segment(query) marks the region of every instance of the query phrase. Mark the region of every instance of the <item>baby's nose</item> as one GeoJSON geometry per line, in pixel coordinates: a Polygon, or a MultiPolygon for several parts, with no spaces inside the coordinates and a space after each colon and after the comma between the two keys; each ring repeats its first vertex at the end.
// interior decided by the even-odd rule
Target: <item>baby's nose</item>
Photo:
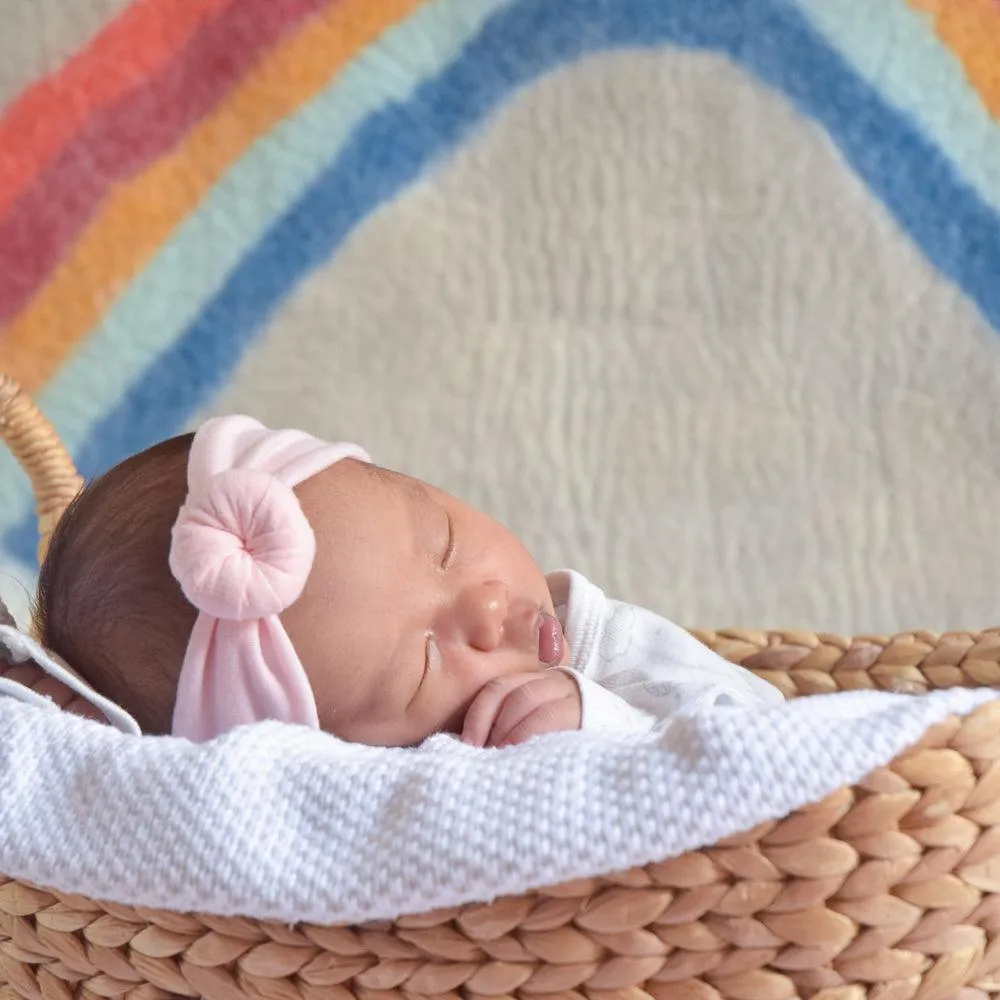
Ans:
{"type": "Polygon", "coordinates": [[[502,641],[504,623],[509,613],[509,598],[506,586],[498,581],[489,581],[465,589],[459,596],[455,608],[456,624],[465,641],[474,648],[486,652],[496,649],[502,641]]]}

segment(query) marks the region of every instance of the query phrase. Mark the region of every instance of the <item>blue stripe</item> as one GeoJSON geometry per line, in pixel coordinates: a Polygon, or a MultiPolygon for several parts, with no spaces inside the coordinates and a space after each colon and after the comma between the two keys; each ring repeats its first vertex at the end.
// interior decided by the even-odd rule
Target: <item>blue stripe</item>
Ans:
{"type": "MultiPolygon", "coordinates": [[[[251,251],[193,323],[95,427],[76,459],[85,474],[92,474],[173,431],[211,398],[281,301],[306,274],[323,263],[374,208],[398,194],[435,159],[447,151],[517,87],[583,54],[619,47],[647,47],[668,44],[724,52],[766,82],[786,93],[797,108],[824,124],[849,161],[941,272],[957,281],[995,327],[1000,326],[1000,221],[960,177],[951,162],[908,121],[896,112],[783,0],[523,0],[493,15],[455,61],[401,103],[389,105],[364,121],[331,165],[251,251]]],[[[27,517],[3,540],[20,559],[31,560],[35,530],[27,517]]]]}

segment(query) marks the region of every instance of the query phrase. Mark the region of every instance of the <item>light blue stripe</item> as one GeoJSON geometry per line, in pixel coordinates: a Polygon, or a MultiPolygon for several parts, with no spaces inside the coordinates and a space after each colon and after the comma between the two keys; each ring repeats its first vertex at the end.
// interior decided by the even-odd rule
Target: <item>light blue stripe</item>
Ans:
{"type": "MultiPolygon", "coordinates": [[[[844,55],[861,77],[872,84],[886,101],[916,122],[928,138],[953,162],[968,183],[995,209],[1000,209],[1000,127],[966,77],[960,61],[935,33],[930,17],[914,9],[901,0],[792,0],[818,33],[844,55]]],[[[996,12],[1000,23],[1000,5],[996,12]]]]}
{"type": "MultiPolygon", "coordinates": [[[[510,0],[429,0],[403,21],[395,25],[345,66],[326,88],[255,143],[235,162],[116,301],[93,331],[39,393],[37,400],[74,454],[89,437],[96,423],[194,320],[276,218],[285,213],[337,155],[359,123],[393,102],[405,100],[420,83],[453,61],[490,15],[510,0]]],[[[30,491],[7,454],[0,454],[0,535],[20,519],[30,502],[30,491]]]]}

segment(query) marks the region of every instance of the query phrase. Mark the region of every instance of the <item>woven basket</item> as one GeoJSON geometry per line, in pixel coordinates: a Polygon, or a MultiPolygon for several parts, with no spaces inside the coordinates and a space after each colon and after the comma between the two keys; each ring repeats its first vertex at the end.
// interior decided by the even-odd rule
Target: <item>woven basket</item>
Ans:
{"type": "MultiPolygon", "coordinates": [[[[864,1000],[972,1000],[1000,994],[1000,705],[987,705],[966,718],[946,720],[891,765],[805,809],[704,850],[647,866],[475,905],[360,926],[281,925],[253,920],[155,911],[104,903],[0,877],[0,1000],[182,997],[359,1000],[436,997],[442,1000],[648,1000],[864,1000]]],[[[848,639],[808,632],[698,631],[703,642],[794,696],[861,688],[908,690],[1000,684],[1000,629],[978,633],[916,633],[848,639]]],[[[43,553],[48,535],[81,482],[50,426],[13,383],[0,375],[0,432],[31,478],[37,494],[43,553]]]]}

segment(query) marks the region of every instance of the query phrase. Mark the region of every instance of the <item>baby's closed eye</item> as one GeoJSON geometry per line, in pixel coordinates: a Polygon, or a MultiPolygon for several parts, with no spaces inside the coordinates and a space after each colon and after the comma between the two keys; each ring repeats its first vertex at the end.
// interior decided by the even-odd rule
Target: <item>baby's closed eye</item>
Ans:
{"type": "Polygon", "coordinates": [[[442,570],[448,569],[454,559],[455,547],[455,532],[454,521],[450,513],[443,506],[441,508],[446,520],[445,541],[440,563],[442,570]]]}

